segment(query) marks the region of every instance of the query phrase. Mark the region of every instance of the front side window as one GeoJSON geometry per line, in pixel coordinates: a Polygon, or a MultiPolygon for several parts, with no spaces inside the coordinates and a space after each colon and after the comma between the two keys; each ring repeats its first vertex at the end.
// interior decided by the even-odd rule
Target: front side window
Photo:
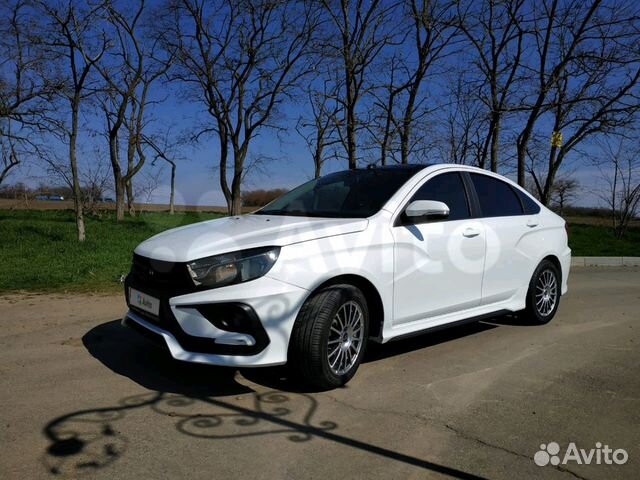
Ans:
{"type": "Polygon", "coordinates": [[[484,217],[494,217],[524,215],[523,209],[520,200],[512,188],[506,183],[498,179],[486,175],[471,173],[470,175],[478,197],[483,218],[484,217]]]}
{"type": "Polygon", "coordinates": [[[342,218],[365,218],[377,213],[398,189],[416,173],[415,169],[372,168],[364,170],[351,170],[334,173],[313,180],[298,187],[272,202],[255,214],[342,218]]]}
{"type": "Polygon", "coordinates": [[[470,217],[469,207],[463,181],[459,172],[450,172],[438,175],[430,179],[423,185],[419,188],[410,201],[423,200],[431,200],[443,202],[449,207],[450,213],[446,220],[457,220],[466,219],[470,217]]]}

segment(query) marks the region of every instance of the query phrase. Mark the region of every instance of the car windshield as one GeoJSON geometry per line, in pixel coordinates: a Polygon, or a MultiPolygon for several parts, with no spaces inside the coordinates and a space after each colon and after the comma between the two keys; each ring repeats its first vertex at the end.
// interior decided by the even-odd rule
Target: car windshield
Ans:
{"type": "Polygon", "coordinates": [[[363,218],[368,217],[378,212],[389,199],[417,170],[416,168],[373,168],[364,170],[351,170],[334,173],[313,180],[298,187],[275,200],[255,213],[265,215],[283,215],[340,218],[363,218]]]}

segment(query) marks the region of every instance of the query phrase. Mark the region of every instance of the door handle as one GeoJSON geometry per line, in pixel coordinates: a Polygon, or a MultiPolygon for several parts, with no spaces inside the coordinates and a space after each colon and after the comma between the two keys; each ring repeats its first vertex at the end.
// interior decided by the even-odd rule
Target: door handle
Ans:
{"type": "Polygon", "coordinates": [[[529,219],[526,225],[531,228],[536,227],[538,225],[538,221],[533,219],[529,219]]]}
{"type": "Polygon", "coordinates": [[[468,238],[472,238],[478,236],[480,233],[480,231],[474,228],[471,227],[467,227],[463,232],[463,236],[464,236],[468,238]]]}

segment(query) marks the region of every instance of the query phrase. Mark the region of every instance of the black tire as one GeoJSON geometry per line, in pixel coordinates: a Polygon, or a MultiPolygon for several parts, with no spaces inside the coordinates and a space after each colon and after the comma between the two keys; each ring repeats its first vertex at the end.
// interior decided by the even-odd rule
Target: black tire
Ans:
{"type": "MultiPolygon", "coordinates": [[[[345,284],[329,286],[310,297],[302,307],[295,322],[290,341],[288,356],[289,367],[302,381],[319,389],[333,389],[346,384],[355,374],[362,360],[367,342],[369,314],[366,299],[360,290],[353,286],[345,284]],[[337,356],[342,356],[342,352],[329,351],[330,336],[337,335],[336,330],[331,330],[334,319],[339,311],[343,317],[348,308],[357,311],[356,304],[359,308],[362,318],[359,345],[352,354],[350,349],[351,360],[347,364],[345,359],[344,372],[336,371],[330,364],[329,354],[334,354],[332,361],[336,361],[337,356]]],[[[332,349],[339,348],[336,344],[336,340],[332,339],[332,349]]],[[[347,345],[348,339],[345,343],[337,342],[341,345],[347,345]]],[[[354,316],[360,316],[357,312],[354,316]]]]}
{"type": "Polygon", "coordinates": [[[527,294],[526,308],[523,312],[524,319],[530,323],[535,324],[545,324],[550,322],[556,314],[560,303],[561,293],[561,273],[557,266],[549,260],[543,260],[538,266],[531,278],[527,294]],[[541,298],[545,291],[543,287],[546,284],[545,279],[553,278],[555,289],[548,290],[553,297],[552,303],[541,298]]]}

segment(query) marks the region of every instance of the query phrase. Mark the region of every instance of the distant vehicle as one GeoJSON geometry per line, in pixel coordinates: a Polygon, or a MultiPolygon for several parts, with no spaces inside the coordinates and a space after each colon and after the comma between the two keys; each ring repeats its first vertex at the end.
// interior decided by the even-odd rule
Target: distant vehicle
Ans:
{"type": "Polygon", "coordinates": [[[104,197],[106,198],[101,198],[100,197],[99,202],[106,203],[115,203],[114,199],[110,197],[104,197]]]}
{"type": "Polygon", "coordinates": [[[35,200],[44,201],[63,201],[65,200],[63,196],[59,195],[37,195],[36,197],[35,195],[35,200]]]}
{"type": "MultiPolygon", "coordinates": [[[[508,312],[522,312],[534,323],[545,324],[554,317],[567,286],[571,257],[564,220],[538,202],[519,186],[500,175],[472,167],[448,165],[410,165],[351,170],[329,174],[296,188],[253,214],[207,221],[163,232],[136,247],[131,271],[124,283],[129,310],[124,324],[162,340],[177,360],[240,367],[290,364],[308,381],[326,389],[343,385],[356,373],[369,338],[380,342],[508,312]]],[[[497,346],[487,344],[486,352],[497,346]]]]}

